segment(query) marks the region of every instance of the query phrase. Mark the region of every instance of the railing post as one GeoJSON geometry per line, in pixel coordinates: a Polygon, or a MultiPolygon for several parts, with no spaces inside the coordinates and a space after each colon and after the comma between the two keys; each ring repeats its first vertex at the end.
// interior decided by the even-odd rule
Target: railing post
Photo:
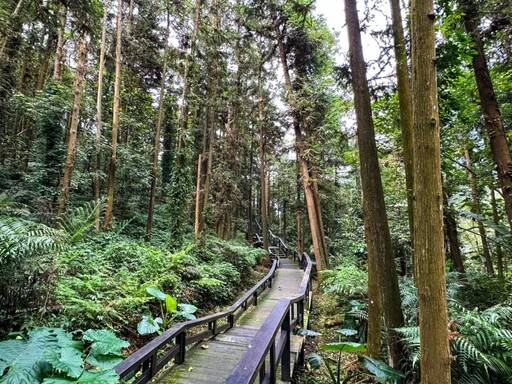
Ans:
{"type": "Polygon", "coordinates": [[[184,363],[185,361],[186,345],[186,333],[187,332],[183,331],[176,336],[176,343],[179,347],[179,351],[175,359],[175,363],[179,365],[184,363]]]}
{"type": "Polygon", "coordinates": [[[281,380],[286,381],[291,381],[291,351],[290,328],[290,322],[291,322],[289,309],[281,326],[281,331],[284,331],[285,339],[284,343],[284,347],[281,358],[281,380]]]}
{"type": "Polygon", "coordinates": [[[235,315],[232,314],[228,315],[228,322],[230,325],[229,329],[233,328],[234,326],[235,321],[234,316],[235,315]]]}
{"type": "Polygon", "coordinates": [[[275,351],[275,339],[271,344],[269,353],[270,367],[270,382],[271,384],[275,384],[276,382],[276,370],[275,351]]]}
{"type": "Polygon", "coordinates": [[[260,368],[259,373],[259,383],[261,384],[263,381],[265,377],[266,366],[265,365],[265,360],[263,360],[263,361],[260,368]]]}
{"type": "Polygon", "coordinates": [[[256,290],[253,295],[254,297],[254,306],[257,306],[258,304],[258,293],[256,290]]]}
{"type": "Polygon", "coordinates": [[[150,372],[151,370],[150,377],[152,378],[156,375],[157,371],[157,352],[156,350],[152,353],[151,357],[151,361],[150,372]]]}

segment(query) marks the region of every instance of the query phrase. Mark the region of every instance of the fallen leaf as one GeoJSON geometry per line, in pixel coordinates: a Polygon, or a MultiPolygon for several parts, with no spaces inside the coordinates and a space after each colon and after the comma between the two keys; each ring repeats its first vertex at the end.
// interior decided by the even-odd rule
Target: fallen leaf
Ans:
{"type": "Polygon", "coordinates": [[[189,367],[188,370],[190,373],[193,369],[193,367],[189,367]]]}

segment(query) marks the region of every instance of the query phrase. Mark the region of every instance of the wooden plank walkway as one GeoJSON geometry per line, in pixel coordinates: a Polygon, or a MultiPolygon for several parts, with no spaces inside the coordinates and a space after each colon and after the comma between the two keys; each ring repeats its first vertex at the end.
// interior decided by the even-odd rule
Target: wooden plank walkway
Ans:
{"type": "MultiPolygon", "coordinates": [[[[292,298],[297,296],[304,273],[294,261],[287,259],[281,259],[281,267],[277,269],[275,278],[271,289],[267,289],[258,299],[258,305],[251,308],[241,317],[237,325],[223,334],[219,334],[214,338],[204,342],[188,351],[185,363],[181,365],[175,365],[168,369],[164,369],[152,382],[159,384],[189,384],[224,383],[245,351],[249,348],[254,337],[278,301],[284,298],[292,298]]],[[[296,337],[292,342],[292,349],[298,351],[301,347],[302,337],[296,337]]]]}

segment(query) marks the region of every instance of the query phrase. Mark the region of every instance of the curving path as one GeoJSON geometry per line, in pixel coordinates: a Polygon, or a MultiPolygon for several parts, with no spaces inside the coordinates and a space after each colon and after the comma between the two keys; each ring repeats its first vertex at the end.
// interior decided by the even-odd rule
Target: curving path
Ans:
{"type": "MultiPolygon", "coordinates": [[[[162,370],[152,382],[159,384],[188,384],[225,383],[227,379],[243,355],[251,345],[254,337],[265,321],[272,310],[280,299],[296,297],[298,293],[304,273],[295,262],[289,259],[281,259],[281,266],[276,271],[276,277],[272,284],[272,288],[266,290],[258,299],[258,305],[250,308],[239,320],[235,326],[224,333],[219,334],[210,340],[201,343],[187,352],[186,361],[180,365],[175,365],[170,368],[162,370]]],[[[302,346],[303,337],[293,336],[291,341],[292,357],[292,366],[302,346]]]]}

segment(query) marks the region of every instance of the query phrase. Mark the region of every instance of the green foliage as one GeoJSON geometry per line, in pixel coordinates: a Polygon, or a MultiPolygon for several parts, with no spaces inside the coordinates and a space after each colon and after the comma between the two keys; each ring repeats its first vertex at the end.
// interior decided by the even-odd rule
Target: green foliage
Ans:
{"type": "MultiPolygon", "coordinates": [[[[449,333],[451,344],[451,353],[454,358],[452,364],[452,382],[462,384],[471,383],[488,384],[500,382],[509,382],[512,378],[512,317],[512,307],[498,305],[482,311],[477,309],[470,311],[453,300],[449,304],[449,313],[451,320],[449,333]]],[[[408,359],[413,369],[417,369],[420,361],[420,343],[419,326],[399,328],[395,330],[401,335],[408,352],[408,359]]]]}
{"type": "Polygon", "coordinates": [[[160,301],[160,307],[161,317],[154,318],[150,315],[143,316],[141,321],[137,324],[137,330],[139,334],[144,335],[154,333],[160,331],[161,325],[165,327],[175,319],[183,318],[187,320],[193,320],[197,318],[194,314],[197,310],[196,306],[190,304],[178,303],[176,298],[157,289],[152,287],[146,288],[146,292],[160,301]]]}
{"type": "Polygon", "coordinates": [[[129,343],[117,338],[110,330],[88,330],[83,334],[82,341],[75,340],[72,334],[68,333],[61,328],[39,328],[29,332],[27,340],[20,337],[0,342],[0,383],[7,384],[32,383],[43,383],[47,384],[58,383],[92,383],[115,384],[120,379],[113,369],[122,359],[122,349],[128,347],[129,343]]]}
{"type": "Polygon", "coordinates": [[[340,342],[320,344],[320,349],[332,352],[338,352],[338,357],[337,361],[329,358],[324,359],[319,355],[315,353],[310,353],[304,356],[309,369],[318,370],[324,363],[328,371],[332,384],[341,384],[347,383],[353,378],[359,376],[368,376],[373,378],[380,383],[389,383],[398,384],[402,383],[405,376],[402,372],[391,367],[384,362],[364,355],[359,356],[359,361],[364,368],[372,374],[360,370],[353,373],[349,373],[342,382],[341,361],[341,352],[354,353],[366,352],[366,348],[363,344],[350,342],[340,342]]]}
{"type": "Polygon", "coordinates": [[[67,236],[62,231],[58,231],[43,224],[36,223],[26,218],[25,207],[13,203],[3,198],[0,203],[0,300],[1,304],[0,309],[0,334],[13,329],[21,325],[20,318],[26,317],[36,309],[30,304],[37,301],[40,305],[38,309],[42,314],[46,309],[44,305],[48,293],[51,289],[51,277],[53,266],[53,262],[57,254],[67,248],[67,236]]]}
{"type": "Polygon", "coordinates": [[[322,289],[326,292],[335,294],[341,297],[343,297],[359,299],[364,298],[367,293],[367,284],[368,276],[367,272],[361,269],[353,263],[345,262],[342,264],[337,266],[332,270],[328,270],[322,271],[322,289]]]}

